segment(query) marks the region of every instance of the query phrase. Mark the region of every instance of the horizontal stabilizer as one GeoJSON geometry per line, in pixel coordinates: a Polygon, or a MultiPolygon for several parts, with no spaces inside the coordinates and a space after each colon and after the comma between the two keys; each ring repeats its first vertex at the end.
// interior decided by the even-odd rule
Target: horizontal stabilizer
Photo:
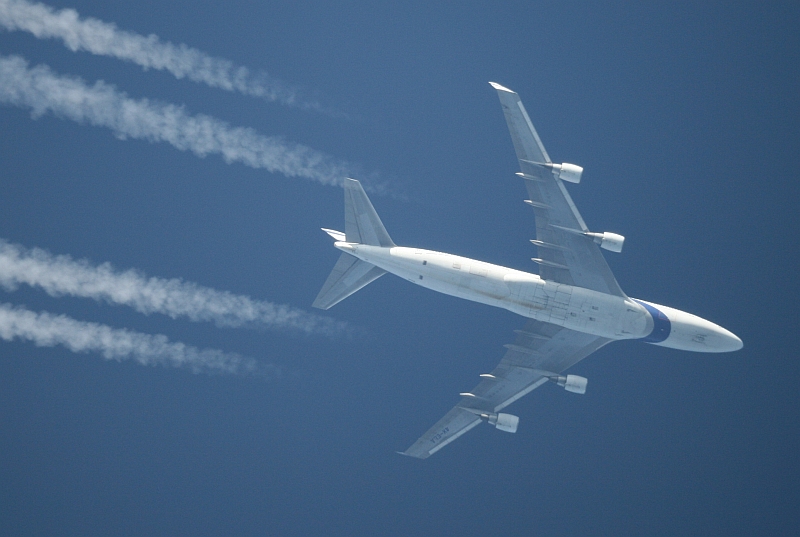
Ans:
{"type": "Polygon", "coordinates": [[[326,310],[338,303],[386,273],[386,271],[376,266],[356,258],[344,252],[337,262],[332,271],[312,305],[313,307],[326,310]]]}
{"type": "Polygon", "coordinates": [[[338,231],[324,228],[320,228],[325,232],[333,239],[338,242],[346,242],[346,237],[345,233],[338,231]]]}

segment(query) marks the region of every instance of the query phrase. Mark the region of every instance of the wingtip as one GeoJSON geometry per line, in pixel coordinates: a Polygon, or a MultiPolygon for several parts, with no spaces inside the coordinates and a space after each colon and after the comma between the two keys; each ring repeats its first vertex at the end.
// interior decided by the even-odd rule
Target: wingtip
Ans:
{"type": "Polygon", "coordinates": [[[396,451],[396,453],[403,456],[422,460],[426,458],[431,455],[428,453],[423,454],[425,455],[418,455],[406,452],[396,451]]]}
{"type": "Polygon", "coordinates": [[[504,91],[510,93],[515,93],[515,92],[495,82],[490,81],[489,84],[495,89],[499,91],[504,91]]]}

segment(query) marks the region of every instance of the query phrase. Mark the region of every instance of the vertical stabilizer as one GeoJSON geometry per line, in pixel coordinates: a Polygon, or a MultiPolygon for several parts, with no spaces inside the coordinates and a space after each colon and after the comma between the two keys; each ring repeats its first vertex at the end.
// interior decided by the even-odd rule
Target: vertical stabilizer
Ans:
{"type": "Polygon", "coordinates": [[[395,245],[382,223],[359,181],[348,178],[344,180],[345,203],[345,232],[346,242],[385,247],[394,247],[395,245]]]}

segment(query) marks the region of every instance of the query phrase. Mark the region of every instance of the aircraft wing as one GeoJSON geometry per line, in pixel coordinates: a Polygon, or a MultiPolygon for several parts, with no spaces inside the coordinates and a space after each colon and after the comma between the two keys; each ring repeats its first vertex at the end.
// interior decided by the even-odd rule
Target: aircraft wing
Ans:
{"type": "Polygon", "coordinates": [[[507,351],[498,366],[489,374],[483,376],[483,380],[449,412],[402,454],[424,459],[481,423],[481,414],[496,413],[515,401],[548,381],[548,374],[560,373],[612,340],[570,330],[553,324],[530,320],[523,329],[517,331],[517,338],[513,344],[506,345],[507,351]]]}
{"type": "Polygon", "coordinates": [[[517,93],[495,83],[490,83],[497,91],[510,132],[530,199],[528,203],[532,206],[535,214],[539,257],[535,259],[540,265],[539,274],[543,279],[581,287],[618,296],[626,296],[620,288],[598,246],[592,239],[581,233],[589,231],[563,183],[547,165],[552,163],[517,93]]]}
{"type": "MultiPolygon", "coordinates": [[[[589,231],[563,183],[563,171],[552,163],[518,95],[514,92],[496,83],[490,83],[497,91],[509,129],[529,196],[527,203],[534,208],[537,233],[535,242],[540,256],[534,259],[540,266],[540,275],[543,279],[586,288],[608,294],[625,297],[593,237],[583,234],[589,231]]],[[[571,330],[548,323],[529,320],[524,329],[519,331],[515,342],[506,346],[508,351],[493,372],[482,375],[483,379],[471,392],[463,394],[460,402],[402,454],[419,458],[426,458],[478,425],[484,419],[492,419],[502,409],[548,381],[550,377],[559,374],[612,340],[571,330]]]]}

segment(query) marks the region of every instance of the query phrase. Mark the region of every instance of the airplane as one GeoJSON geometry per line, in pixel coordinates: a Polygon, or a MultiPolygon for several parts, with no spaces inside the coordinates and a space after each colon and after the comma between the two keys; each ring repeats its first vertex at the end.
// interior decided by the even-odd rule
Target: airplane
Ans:
{"type": "Polygon", "coordinates": [[[424,460],[484,421],[509,434],[517,432],[519,417],[500,411],[543,384],[553,382],[571,393],[585,394],[588,379],[564,371],[608,343],[618,340],[637,340],[665,347],[696,352],[730,352],[743,348],[742,340],[726,329],[690,313],[627,296],[619,286],[600,249],[621,253],[624,237],[613,232],[590,232],[569,194],[564,183],[579,183],[584,168],[570,163],[552,163],[517,93],[492,81],[490,85],[497,91],[521,169],[517,175],[524,181],[529,199],[524,200],[534,211],[537,237],[529,242],[537,246],[539,274],[525,272],[451,254],[396,245],[390,237],[360,183],[353,179],[345,179],[345,232],[322,228],[335,241],[334,246],[343,252],[312,306],[326,310],[388,272],[435,291],[511,311],[528,319],[491,373],[481,373],[479,384],[469,392],[460,393],[461,401],[405,451],[398,453],[424,460]]]}

